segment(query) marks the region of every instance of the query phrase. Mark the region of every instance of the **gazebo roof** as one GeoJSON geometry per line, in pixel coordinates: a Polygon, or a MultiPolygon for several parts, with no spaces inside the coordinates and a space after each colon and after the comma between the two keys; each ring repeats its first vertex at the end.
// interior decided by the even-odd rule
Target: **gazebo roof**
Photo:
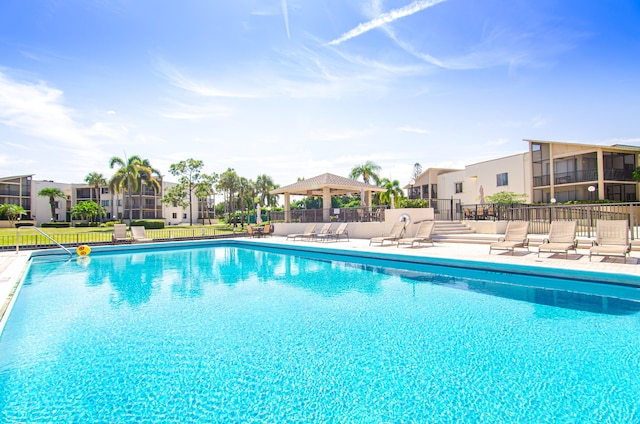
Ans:
{"type": "Polygon", "coordinates": [[[318,196],[323,196],[323,189],[329,187],[331,195],[345,195],[349,193],[360,193],[361,191],[378,192],[385,192],[386,189],[352,179],[343,177],[329,173],[325,173],[315,177],[310,178],[276,189],[270,191],[271,194],[285,194],[309,196],[309,195],[318,196]]]}

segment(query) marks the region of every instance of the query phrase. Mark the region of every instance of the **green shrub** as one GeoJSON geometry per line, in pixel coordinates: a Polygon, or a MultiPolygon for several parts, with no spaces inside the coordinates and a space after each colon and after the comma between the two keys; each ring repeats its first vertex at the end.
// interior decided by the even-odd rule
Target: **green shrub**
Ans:
{"type": "Polygon", "coordinates": [[[68,222],[45,222],[40,225],[40,227],[45,228],[70,228],[72,223],[68,222]]]}
{"type": "Polygon", "coordinates": [[[17,222],[13,225],[17,228],[24,227],[28,227],[36,225],[32,222],[17,222]]]}
{"type": "Polygon", "coordinates": [[[144,226],[146,230],[147,229],[163,229],[165,228],[165,224],[164,220],[133,220],[130,226],[144,226]]]}
{"type": "Polygon", "coordinates": [[[117,220],[112,220],[114,221],[108,221],[103,224],[107,227],[113,227],[115,223],[116,224],[118,224],[121,222],[117,220]]]}
{"type": "Polygon", "coordinates": [[[74,224],[74,227],[82,228],[89,227],[99,227],[100,223],[96,222],[78,222],[74,224]]]}

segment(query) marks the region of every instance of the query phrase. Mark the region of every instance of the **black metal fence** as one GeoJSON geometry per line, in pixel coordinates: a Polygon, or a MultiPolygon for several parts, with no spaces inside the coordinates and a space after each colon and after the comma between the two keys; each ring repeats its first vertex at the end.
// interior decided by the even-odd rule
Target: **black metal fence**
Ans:
{"type": "MultiPolygon", "coordinates": [[[[15,250],[18,243],[20,249],[36,249],[55,248],[59,246],[55,243],[56,242],[66,247],[74,247],[82,245],[100,245],[115,244],[112,240],[112,232],[93,232],[58,234],[48,234],[54,241],[40,234],[26,234],[18,232],[14,235],[4,236],[0,236],[0,250],[15,250]]],[[[202,227],[204,228],[176,228],[154,229],[146,230],[147,237],[151,238],[155,241],[176,241],[185,240],[208,239],[231,237],[239,235],[246,235],[245,231],[233,232],[212,228],[202,227]]],[[[20,231],[29,231],[25,229],[20,231]]]]}
{"type": "Polygon", "coordinates": [[[464,219],[471,220],[518,220],[530,222],[529,233],[534,234],[545,234],[549,232],[551,222],[555,220],[574,220],[578,222],[577,232],[579,236],[591,237],[595,235],[596,224],[598,220],[628,220],[632,239],[640,238],[640,203],[636,202],[625,203],[582,204],[572,205],[539,205],[517,204],[508,205],[504,204],[486,205],[475,204],[471,205],[463,205],[464,219]]]}
{"type": "Polygon", "coordinates": [[[270,211],[269,218],[271,222],[301,222],[305,223],[320,222],[379,222],[384,221],[384,210],[388,207],[384,206],[378,206],[374,207],[340,208],[292,210],[286,213],[283,211],[270,211]],[[326,217],[330,218],[327,221],[326,217]]]}

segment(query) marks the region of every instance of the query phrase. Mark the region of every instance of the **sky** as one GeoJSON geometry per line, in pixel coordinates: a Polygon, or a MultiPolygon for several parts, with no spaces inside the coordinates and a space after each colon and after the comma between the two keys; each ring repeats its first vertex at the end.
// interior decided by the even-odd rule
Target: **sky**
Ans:
{"type": "Polygon", "coordinates": [[[109,158],[136,155],[146,159],[170,181],[178,180],[168,173],[171,164],[191,158],[204,161],[203,173],[223,173],[228,167],[250,180],[265,173],[282,186],[327,172],[347,177],[353,167],[370,160],[381,166],[380,176],[409,183],[414,165],[454,168],[527,151],[526,139],[583,143],[640,145],[640,0],[313,0],[1,0],[0,5],[0,177],[33,174],[35,179],[79,183],[92,171],[110,178],[109,158]]]}

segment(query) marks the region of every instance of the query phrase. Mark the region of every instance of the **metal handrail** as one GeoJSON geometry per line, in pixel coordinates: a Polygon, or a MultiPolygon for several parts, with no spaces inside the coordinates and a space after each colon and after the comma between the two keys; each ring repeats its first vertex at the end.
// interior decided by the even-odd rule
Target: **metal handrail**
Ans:
{"type": "MultiPolygon", "coordinates": [[[[68,249],[44,232],[39,228],[34,226],[28,226],[28,228],[34,229],[52,242],[64,250],[72,257],[73,253],[68,249]]],[[[19,238],[20,228],[22,227],[17,227],[16,248],[16,253],[19,253],[19,238]]]]}

